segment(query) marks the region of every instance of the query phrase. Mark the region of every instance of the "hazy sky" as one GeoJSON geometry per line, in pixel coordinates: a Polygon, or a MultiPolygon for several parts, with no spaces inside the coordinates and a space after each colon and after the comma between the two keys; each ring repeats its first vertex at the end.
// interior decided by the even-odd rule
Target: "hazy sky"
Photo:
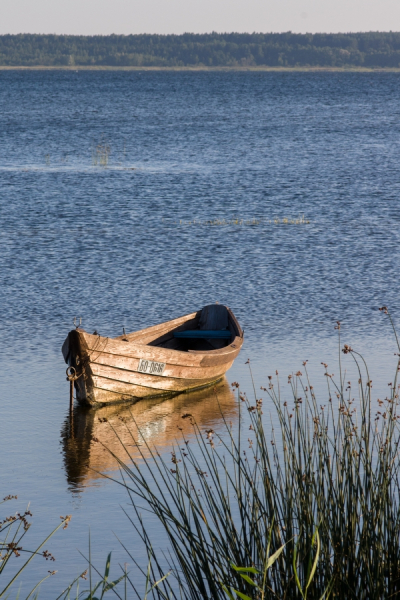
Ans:
{"type": "Polygon", "coordinates": [[[0,0],[0,34],[9,33],[108,34],[150,33],[217,32],[235,31],[244,32],[278,32],[285,31],[302,32],[395,31],[400,31],[400,0],[115,0],[0,0]]]}

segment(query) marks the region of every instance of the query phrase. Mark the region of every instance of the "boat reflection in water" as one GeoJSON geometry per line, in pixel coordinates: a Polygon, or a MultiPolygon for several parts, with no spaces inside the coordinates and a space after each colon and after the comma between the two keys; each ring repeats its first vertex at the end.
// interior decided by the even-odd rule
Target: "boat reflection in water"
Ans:
{"type": "Polygon", "coordinates": [[[115,458],[104,448],[103,444],[120,459],[128,464],[129,458],[120,440],[127,446],[132,460],[140,460],[140,450],[146,456],[150,455],[145,445],[155,446],[161,454],[177,443],[181,443],[182,439],[191,440],[194,436],[192,418],[201,429],[211,428],[216,431],[224,426],[223,414],[228,423],[234,421],[238,414],[237,398],[225,379],[214,387],[185,394],[166,399],[143,399],[135,404],[110,405],[97,409],[93,409],[79,406],[74,408],[72,419],[68,417],[65,422],[61,434],[67,478],[71,491],[77,491],[104,481],[100,473],[105,472],[109,474],[118,469],[118,464],[115,458]],[[92,439],[97,438],[101,444],[92,439]]]}

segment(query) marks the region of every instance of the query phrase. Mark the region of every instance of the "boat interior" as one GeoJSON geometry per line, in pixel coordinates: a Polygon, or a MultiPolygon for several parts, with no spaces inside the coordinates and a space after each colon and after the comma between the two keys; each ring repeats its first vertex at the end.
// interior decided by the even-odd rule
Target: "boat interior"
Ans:
{"type": "Polygon", "coordinates": [[[237,325],[230,312],[224,305],[216,304],[208,305],[193,315],[189,315],[187,320],[178,326],[160,334],[154,339],[145,341],[148,345],[177,350],[186,352],[193,351],[210,351],[222,348],[228,346],[232,341],[236,335],[240,335],[237,325]]]}

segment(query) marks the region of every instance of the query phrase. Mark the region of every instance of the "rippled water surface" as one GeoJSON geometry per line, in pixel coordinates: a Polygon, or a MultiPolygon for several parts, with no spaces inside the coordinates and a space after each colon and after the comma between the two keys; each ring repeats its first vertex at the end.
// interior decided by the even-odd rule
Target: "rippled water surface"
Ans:
{"type": "MultiPolygon", "coordinates": [[[[284,375],[298,370],[306,358],[317,390],[324,397],[323,359],[335,373],[338,348],[334,325],[340,319],[344,340],[361,350],[369,361],[377,394],[392,380],[396,350],[388,322],[376,308],[386,303],[400,323],[400,305],[398,279],[400,228],[400,80],[398,74],[316,73],[52,72],[1,71],[0,76],[0,257],[1,451],[0,455],[1,495],[18,494],[18,509],[31,502],[34,526],[29,533],[33,545],[66,513],[73,515],[70,527],[51,540],[58,574],[43,585],[41,597],[51,600],[85,565],[76,548],[85,551],[90,525],[95,563],[101,564],[111,549],[117,562],[129,562],[113,534],[123,538],[143,565],[147,560],[119,506],[128,504],[125,491],[101,477],[95,471],[115,472],[115,465],[90,443],[92,434],[114,444],[99,414],[77,409],[72,430],[68,418],[68,388],[60,348],[75,316],[82,316],[85,329],[114,336],[188,313],[216,300],[231,307],[245,330],[245,347],[228,376],[251,391],[246,359],[250,357],[257,388],[277,369],[284,375]]],[[[156,441],[167,458],[182,414],[189,409],[203,427],[223,428],[212,392],[134,406],[135,416],[150,444],[156,441]]],[[[236,424],[238,406],[227,385],[219,391],[230,420],[236,424]]],[[[156,522],[149,517],[148,526],[162,549],[165,542],[156,522]]],[[[47,571],[48,565],[38,560],[30,573],[33,582],[47,571]]],[[[120,424],[124,409],[106,409],[108,418],[120,424]]]]}

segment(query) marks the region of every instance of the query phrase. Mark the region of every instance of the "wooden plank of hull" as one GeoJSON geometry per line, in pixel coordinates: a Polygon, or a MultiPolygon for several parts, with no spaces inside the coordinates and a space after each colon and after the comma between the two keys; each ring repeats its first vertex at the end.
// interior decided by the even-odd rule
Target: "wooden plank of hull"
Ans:
{"type": "Polygon", "coordinates": [[[91,360],[96,361],[104,353],[133,358],[162,362],[172,365],[197,367],[215,364],[220,364],[234,360],[240,351],[242,344],[242,338],[236,337],[229,346],[221,349],[206,351],[192,351],[186,352],[168,349],[159,347],[126,342],[103,337],[90,335],[85,332],[80,332],[80,336],[84,339],[91,360]]]}
{"type": "Polygon", "coordinates": [[[236,338],[229,347],[216,350],[197,352],[185,352],[159,347],[121,341],[103,337],[90,335],[85,332],[80,332],[80,335],[85,341],[91,360],[96,361],[103,353],[148,360],[159,362],[164,362],[171,365],[201,367],[202,361],[206,355],[210,360],[211,356],[228,355],[236,356],[240,350],[241,343],[237,342],[236,338]]]}
{"type": "Polygon", "coordinates": [[[109,379],[97,376],[93,376],[93,385],[91,389],[91,403],[94,404],[98,403],[103,404],[112,402],[131,401],[143,398],[154,398],[164,396],[171,396],[207,387],[220,381],[223,376],[215,379],[209,380],[192,381],[188,382],[189,386],[180,390],[175,388],[163,389],[150,388],[139,385],[128,384],[124,382],[109,379]]]}
{"type": "MultiPolygon", "coordinates": [[[[205,367],[198,366],[196,367],[171,365],[167,363],[162,376],[156,375],[147,375],[152,381],[171,377],[177,379],[194,379],[215,378],[230,368],[234,360],[230,356],[228,363],[225,356],[224,361],[219,365],[212,365],[205,367]]],[[[115,378],[125,379],[125,371],[132,372],[141,377],[145,375],[138,372],[139,360],[141,359],[103,353],[94,361],[89,362],[94,372],[97,372],[93,366],[98,365],[117,368],[120,372],[115,375],[115,378]]]]}
{"type": "Polygon", "coordinates": [[[105,365],[92,364],[90,365],[91,371],[91,375],[94,381],[96,377],[104,378],[110,381],[120,382],[124,384],[141,386],[150,390],[167,390],[180,391],[200,385],[204,381],[205,383],[220,378],[225,374],[225,370],[220,370],[208,376],[206,375],[195,379],[189,378],[178,378],[166,377],[141,373],[133,371],[119,369],[105,365]]]}

